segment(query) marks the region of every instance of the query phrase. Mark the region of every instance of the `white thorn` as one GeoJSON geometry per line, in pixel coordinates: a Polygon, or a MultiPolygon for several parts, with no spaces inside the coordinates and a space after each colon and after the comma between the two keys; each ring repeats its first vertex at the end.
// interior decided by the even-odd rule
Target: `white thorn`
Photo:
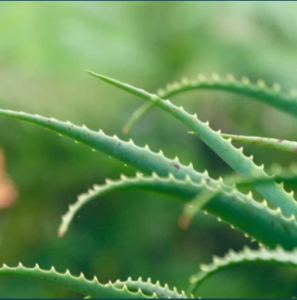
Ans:
{"type": "Polygon", "coordinates": [[[202,74],[199,74],[198,76],[198,80],[201,82],[205,82],[206,81],[206,77],[202,74]]]}
{"type": "Polygon", "coordinates": [[[273,86],[274,91],[276,92],[280,92],[281,91],[281,87],[278,83],[274,83],[273,86]]]}
{"type": "Polygon", "coordinates": [[[297,92],[296,89],[292,89],[291,91],[291,95],[295,97],[297,96],[297,92]]]}
{"type": "Polygon", "coordinates": [[[180,84],[178,82],[174,82],[173,84],[173,88],[176,90],[178,90],[180,88],[180,84]]]}
{"type": "Polygon", "coordinates": [[[189,79],[185,77],[183,77],[181,81],[183,85],[189,85],[189,79]]]}
{"type": "Polygon", "coordinates": [[[260,79],[257,81],[257,84],[260,89],[261,88],[265,88],[266,85],[264,80],[260,79]]]}
{"type": "Polygon", "coordinates": [[[227,74],[227,76],[226,77],[229,82],[234,82],[235,80],[234,76],[231,74],[227,74]]]}
{"type": "Polygon", "coordinates": [[[212,75],[212,79],[216,82],[220,80],[220,78],[218,74],[217,73],[213,73],[212,75]]]}
{"type": "Polygon", "coordinates": [[[152,172],[152,177],[155,178],[159,178],[156,172],[152,172]]]}
{"type": "Polygon", "coordinates": [[[160,89],[157,91],[157,94],[161,97],[165,94],[164,90],[160,89]]]}
{"type": "Polygon", "coordinates": [[[250,83],[250,82],[249,78],[245,77],[244,78],[243,76],[242,81],[244,85],[249,85],[250,83]]]}

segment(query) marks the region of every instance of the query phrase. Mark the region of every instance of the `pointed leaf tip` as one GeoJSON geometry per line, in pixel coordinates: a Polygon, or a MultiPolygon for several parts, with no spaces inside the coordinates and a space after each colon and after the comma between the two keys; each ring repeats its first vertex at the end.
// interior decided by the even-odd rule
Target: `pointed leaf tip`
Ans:
{"type": "Polygon", "coordinates": [[[157,95],[153,95],[141,89],[135,87],[126,83],[119,81],[110,77],[105,76],[101,74],[100,74],[87,70],[87,73],[109,84],[126,91],[130,93],[146,100],[153,101],[159,99],[157,95]]]}

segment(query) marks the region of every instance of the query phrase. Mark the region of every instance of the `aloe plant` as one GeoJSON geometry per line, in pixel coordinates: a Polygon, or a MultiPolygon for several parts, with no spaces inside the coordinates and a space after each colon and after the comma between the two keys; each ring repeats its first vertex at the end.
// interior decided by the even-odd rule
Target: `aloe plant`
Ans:
{"type": "Polygon", "coordinates": [[[222,134],[223,137],[228,139],[229,138],[236,142],[241,142],[243,143],[269,147],[274,148],[278,150],[285,151],[297,154],[297,142],[280,139],[271,138],[263,137],[248,136],[238,135],[226,134],[222,134]]]}
{"type": "Polygon", "coordinates": [[[96,185],[86,193],[79,196],[77,201],[69,206],[68,210],[62,217],[62,221],[58,231],[60,238],[66,233],[76,213],[86,204],[99,199],[105,193],[136,188],[167,195],[185,205],[183,220],[189,220],[199,210],[209,213],[250,237],[259,242],[259,250],[245,248],[243,252],[230,252],[223,258],[215,258],[211,265],[201,267],[200,273],[191,277],[189,286],[185,292],[169,288],[167,284],[163,286],[158,282],[152,283],[151,279],[143,280],[142,279],[111,282],[103,284],[96,279],[87,280],[82,273],[79,277],[72,276],[69,271],[58,273],[55,269],[43,270],[37,265],[33,268],[26,268],[21,263],[16,267],[3,266],[0,270],[0,276],[17,276],[28,277],[56,283],[88,297],[121,298],[189,298],[198,296],[200,283],[219,270],[230,266],[256,262],[297,266],[297,222],[297,206],[293,192],[284,191],[283,181],[297,181],[297,165],[286,168],[276,165],[269,170],[264,171],[264,166],[257,166],[253,161],[253,157],[246,157],[243,152],[243,148],[237,149],[232,145],[231,140],[270,146],[283,150],[295,152],[295,142],[270,139],[227,135],[211,129],[208,122],[203,122],[194,114],[190,114],[181,107],[177,107],[165,98],[181,92],[193,89],[213,89],[233,92],[249,96],[297,116],[297,105],[294,96],[287,96],[280,93],[280,88],[277,84],[272,88],[266,88],[263,80],[252,86],[246,78],[241,83],[228,76],[226,81],[221,81],[216,74],[210,82],[203,77],[193,81],[183,80],[182,84],[174,84],[155,95],[108,77],[87,71],[91,75],[121,89],[138,96],[148,102],[134,116],[128,127],[147,110],[155,105],[180,121],[203,141],[236,172],[228,177],[216,179],[210,177],[207,171],[202,173],[195,170],[192,164],[186,166],[180,163],[179,158],[171,159],[166,157],[161,150],[157,153],[151,151],[148,146],[138,147],[132,140],[124,141],[115,136],[108,136],[101,129],[98,133],[86,127],[41,116],[22,112],[0,109],[0,115],[37,125],[90,147],[92,151],[98,151],[117,159],[133,167],[137,172],[134,177],[121,176],[118,180],[107,179],[105,184],[96,185]],[[250,184],[263,196],[262,201],[257,201],[251,192],[245,194],[240,191],[241,184],[250,184]]]}

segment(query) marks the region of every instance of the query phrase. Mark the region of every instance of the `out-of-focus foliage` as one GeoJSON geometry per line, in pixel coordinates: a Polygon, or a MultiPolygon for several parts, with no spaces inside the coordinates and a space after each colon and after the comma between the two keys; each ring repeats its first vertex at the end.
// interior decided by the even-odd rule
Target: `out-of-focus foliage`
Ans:
{"type": "MultiPolygon", "coordinates": [[[[264,78],[270,85],[278,81],[286,91],[297,85],[295,76],[297,37],[294,29],[296,4],[292,2],[180,2],[0,2],[0,107],[32,112],[88,125],[92,129],[102,128],[109,134],[115,133],[124,138],[121,128],[133,109],[143,102],[134,97],[108,87],[84,74],[83,69],[88,68],[153,91],[183,76],[193,77],[201,73],[233,73],[236,77],[247,76],[253,80],[264,78]]],[[[182,211],[181,205],[160,196],[135,191],[110,195],[85,207],[63,239],[58,239],[57,232],[60,216],[79,194],[95,183],[101,183],[105,177],[117,178],[119,173],[134,174],[133,170],[86,148],[29,125],[0,118],[1,129],[0,144],[5,153],[7,170],[17,187],[19,195],[17,204],[0,212],[0,245],[1,261],[13,265],[21,261],[29,267],[38,262],[43,269],[55,265],[60,272],[68,268],[76,275],[81,271],[90,277],[96,274],[101,281],[132,276],[150,277],[182,287],[187,285],[189,275],[196,272],[199,263],[209,261],[213,253],[222,254],[230,248],[239,249],[248,242],[241,234],[207,216],[198,215],[188,230],[178,228],[178,219],[182,211]]],[[[279,137],[295,141],[296,121],[290,116],[248,99],[218,92],[194,92],[175,97],[174,102],[197,114],[203,120],[209,120],[212,127],[230,133],[279,137]]],[[[149,144],[153,150],[162,149],[168,157],[178,154],[184,164],[192,161],[197,170],[202,171],[207,168],[213,177],[230,172],[229,168],[211,151],[195,137],[187,134],[185,128],[155,108],[142,119],[130,134],[138,145],[149,144]]],[[[286,270],[269,267],[261,268],[252,266],[224,272],[213,277],[201,287],[201,297],[295,297],[297,293],[293,275],[286,270]]],[[[78,296],[67,291],[44,284],[21,279],[1,278],[0,297],[71,297],[78,296]]],[[[296,154],[280,154],[274,150],[246,147],[245,153],[254,153],[256,162],[260,161],[269,166],[274,160],[286,165],[296,159],[296,154]]]]}

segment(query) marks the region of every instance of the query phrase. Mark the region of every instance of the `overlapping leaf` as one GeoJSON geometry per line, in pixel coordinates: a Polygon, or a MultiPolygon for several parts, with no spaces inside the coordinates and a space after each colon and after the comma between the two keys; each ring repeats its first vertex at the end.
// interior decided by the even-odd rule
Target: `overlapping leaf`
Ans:
{"type": "MultiPolygon", "coordinates": [[[[269,176],[264,170],[264,166],[258,167],[253,161],[253,157],[246,157],[243,153],[243,149],[236,149],[231,143],[231,139],[226,140],[221,136],[220,131],[216,132],[210,128],[208,122],[202,122],[198,119],[196,114],[191,115],[185,111],[182,107],[178,107],[174,105],[168,100],[164,100],[157,96],[149,93],[143,90],[102,75],[87,71],[92,75],[110,84],[142,98],[147,101],[154,104],[163,110],[167,112],[183,123],[192,130],[214,151],[240,175],[248,180],[259,177],[264,178],[269,178],[269,176]]],[[[285,191],[282,186],[273,181],[266,181],[264,182],[256,182],[253,184],[260,194],[275,207],[280,207],[283,213],[286,217],[290,217],[293,214],[296,218],[297,214],[297,205],[293,195],[285,191]]]]}
{"type": "Polygon", "coordinates": [[[272,148],[283,151],[290,152],[296,154],[297,154],[297,142],[280,139],[271,138],[263,137],[250,136],[238,135],[226,134],[222,134],[223,137],[227,139],[232,139],[232,141],[261,146],[264,146],[272,148]]]}
{"type": "MultiPolygon", "coordinates": [[[[182,79],[181,82],[177,82],[170,84],[164,89],[158,90],[157,95],[162,98],[165,99],[180,93],[192,90],[215,90],[235,93],[236,94],[250,97],[271,106],[297,117],[297,92],[293,89],[289,94],[282,93],[280,85],[275,84],[271,87],[267,87],[264,81],[260,79],[256,84],[251,83],[249,79],[243,76],[242,80],[237,80],[230,74],[221,79],[217,74],[213,74],[212,78],[208,78],[203,75],[199,75],[197,78],[191,80],[186,78],[182,79]]],[[[152,103],[147,103],[136,109],[124,127],[124,132],[127,133],[137,121],[139,119],[149,110],[155,105],[152,103]]]]}
{"type": "Polygon", "coordinates": [[[124,281],[117,280],[115,283],[109,282],[105,284],[100,283],[96,277],[92,280],[88,280],[81,272],[80,276],[76,277],[70,274],[68,270],[63,274],[56,271],[54,267],[49,270],[43,270],[37,265],[33,268],[26,268],[21,263],[16,267],[8,267],[7,265],[3,265],[0,269],[0,276],[13,276],[31,278],[51,282],[69,289],[86,296],[93,298],[118,298],[116,299],[125,298],[139,299],[142,298],[188,298],[184,291],[179,293],[176,288],[170,290],[167,284],[165,286],[161,286],[159,282],[153,284],[150,279],[144,281],[140,278],[135,281],[130,278],[128,280],[124,281]]]}
{"type": "MultiPolygon", "coordinates": [[[[238,229],[247,235],[254,238],[264,244],[273,247],[280,244],[287,249],[293,249],[297,244],[297,224],[295,218],[288,219],[284,217],[279,209],[273,210],[268,207],[266,201],[260,203],[253,200],[251,194],[245,195],[239,192],[234,188],[224,185],[222,181],[218,181],[216,188],[211,187],[207,181],[203,180],[199,183],[192,182],[189,177],[183,180],[176,179],[172,176],[165,178],[161,178],[156,175],[149,177],[139,175],[134,178],[123,177],[119,180],[115,181],[108,180],[106,184],[101,186],[96,186],[86,194],[80,195],[77,202],[69,206],[69,210],[62,218],[62,222],[58,232],[61,237],[66,231],[69,225],[74,216],[81,207],[87,203],[96,199],[106,193],[114,191],[121,191],[130,188],[137,188],[166,194],[174,197],[183,202],[188,202],[191,206],[191,200],[198,195],[200,204],[206,212],[210,213],[218,217],[219,221],[224,221],[230,224],[232,228],[238,229]],[[211,195],[212,198],[202,197],[200,195],[211,195]]],[[[193,204],[197,204],[195,199],[193,204]]]]}
{"type": "Polygon", "coordinates": [[[231,250],[225,256],[220,258],[215,256],[213,258],[213,263],[206,265],[200,265],[200,272],[190,278],[191,285],[190,286],[189,291],[194,292],[204,280],[215,274],[221,270],[234,266],[250,263],[285,265],[297,267],[297,248],[293,251],[288,252],[283,249],[280,246],[273,250],[269,250],[262,248],[255,250],[245,247],[243,251],[239,252],[235,252],[231,250]]]}

